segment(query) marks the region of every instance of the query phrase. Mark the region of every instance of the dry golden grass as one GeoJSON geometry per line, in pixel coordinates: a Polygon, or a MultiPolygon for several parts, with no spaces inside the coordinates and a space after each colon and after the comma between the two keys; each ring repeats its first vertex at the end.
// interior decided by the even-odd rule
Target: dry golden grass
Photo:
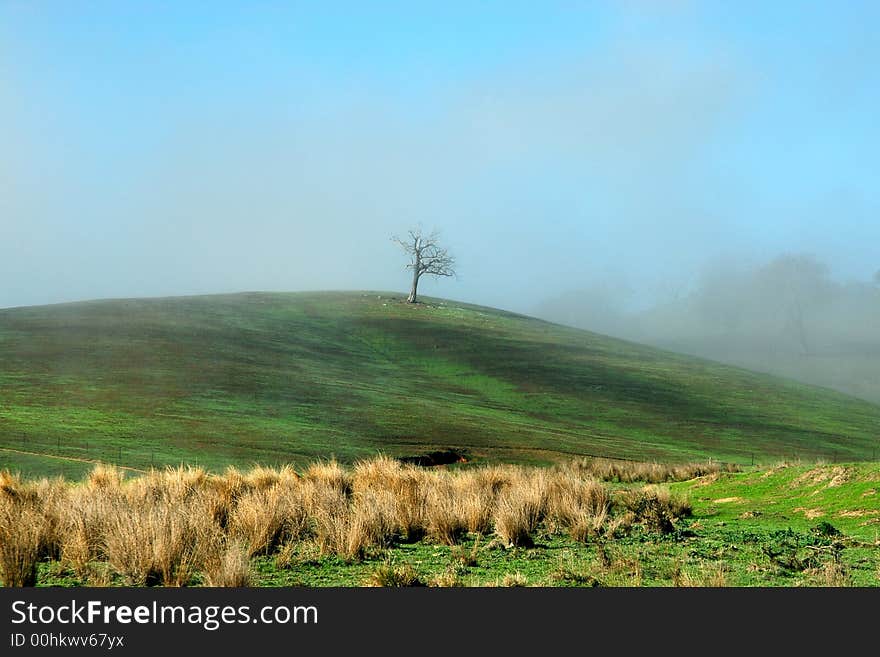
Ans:
{"type": "Polygon", "coordinates": [[[239,588],[251,586],[252,577],[250,566],[249,547],[241,541],[227,541],[223,546],[209,551],[206,557],[204,567],[204,585],[210,587],[234,587],[239,588]]]}
{"type": "Polygon", "coordinates": [[[381,587],[403,587],[424,586],[416,570],[409,564],[396,565],[387,560],[375,568],[364,584],[368,586],[381,587]]]}
{"type": "Polygon", "coordinates": [[[35,586],[37,579],[37,565],[40,558],[45,535],[45,519],[37,501],[21,494],[11,495],[5,491],[0,498],[0,575],[6,587],[28,587],[35,586]]]}
{"type": "MultiPolygon", "coordinates": [[[[331,554],[350,561],[376,554],[400,541],[416,541],[426,537],[437,544],[457,546],[466,534],[498,537],[495,542],[512,547],[532,545],[537,530],[567,534],[579,541],[601,541],[625,532],[636,522],[656,531],[668,531],[674,521],[689,511],[687,501],[670,495],[664,488],[653,486],[613,495],[595,472],[602,464],[578,462],[548,469],[503,465],[466,470],[424,469],[383,456],[359,462],[348,470],[333,460],[313,464],[301,475],[289,467],[257,467],[245,472],[232,467],[217,475],[192,467],[165,468],[134,477],[109,464],[96,466],[82,484],[67,484],[59,480],[22,481],[10,472],[0,472],[0,564],[4,581],[25,585],[33,584],[40,558],[58,559],[84,583],[103,585],[115,577],[131,585],[182,586],[204,582],[211,586],[246,586],[250,578],[247,561],[254,556],[275,555],[279,567],[292,567],[296,561],[331,554]]],[[[444,582],[451,583],[477,558],[475,550],[471,558],[457,551],[453,558],[455,570],[444,582]]]]}
{"type": "Polygon", "coordinates": [[[352,491],[352,482],[350,473],[345,470],[339,463],[334,460],[330,460],[325,462],[318,462],[310,464],[307,469],[305,475],[306,479],[315,483],[319,483],[336,490],[348,498],[352,491]]]}
{"type": "Polygon", "coordinates": [[[68,496],[68,507],[62,521],[61,558],[84,581],[91,579],[94,573],[92,563],[105,558],[104,543],[109,529],[109,522],[119,503],[119,491],[101,488],[97,491],[84,487],[73,487],[68,496]]]}
{"type": "Polygon", "coordinates": [[[525,587],[529,584],[526,576],[519,571],[512,573],[507,573],[501,578],[495,582],[495,586],[502,587],[525,587]]]}
{"type": "Polygon", "coordinates": [[[725,587],[727,584],[727,575],[723,564],[715,562],[705,562],[701,561],[696,567],[685,567],[677,566],[672,575],[672,581],[674,586],[679,587],[710,587],[714,588],[725,587]]]}
{"type": "Polygon", "coordinates": [[[502,490],[511,483],[509,476],[505,476],[497,469],[493,468],[491,473],[480,470],[467,471],[456,476],[453,481],[459,503],[460,512],[465,524],[467,531],[483,535],[492,532],[492,522],[498,498],[502,490]]]}
{"type": "Polygon", "coordinates": [[[128,584],[136,586],[160,584],[166,586],[183,586],[189,583],[221,543],[220,530],[213,522],[203,506],[197,503],[185,504],[173,504],[160,500],[137,507],[117,503],[112,509],[104,541],[104,549],[111,567],[125,578],[128,584]]]}
{"type": "Polygon", "coordinates": [[[373,522],[377,523],[373,543],[382,544],[394,536],[413,542],[420,540],[425,533],[430,475],[412,465],[404,465],[386,455],[355,463],[351,479],[352,490],[361,524],[369,516],[363,505],[375,505],[378,510],[373,516],[373,522]]]}
{"type": "Polygon", "coordinates": [[[698,477],[725,472],[737,472],[740,468],[731,464],[721,464],[713,462],[680,464],[676,465],[645,462],[626,461],[595,457],[586,457],[572,462],[568,466],[579,472],[592,475],[601,481],[631,483],[635,482],[658,483],[689,480],[698,477]]]}
{"type": "MultiPolygon", "coordinates": [[[[293,479],[286,485],[279,479],[268,488],[258,487],[238,496],[228,516],[228,534],[244,542],[249,557],[259,554],[270,554],[280,545],[286,541],[299,539],[307,535],[310,530],[304,489],[293,479]]],[[[216,500],[208,503],[214,511],[218,506],[216,500]]],[[[214,495],[223,495],[222,491],[214,495]]]]}
{"type": "Polygon", "coordinates": [[[115,466],[107,464],[97,464],[89,474],[86,482],[87,486],[93,489],[118,489],[121,485],[125,477],[124,471],[115,466]]]}
{"type": "Polygon", "coordinates": [[[427,497],[426,520],[426,532],[429,539],[442,544],[455,545],[467,530],[467,525],[462,510],[462,506],[455,487],[451,481],[444,477],[434,476],[430,482],[427,497]]]}
{"type": "Polygon", "coordinates": [[[7,498],[12,498],[16,497],[21,486],[21,481],[19,475],[4,469],[5,470],[0,470],[0,499],[7,498]]]}
{"type": "Polygon", "coordinates": [[[453,570],[447,570],[434,576],[428,581],[428,586],[442,588],[448,588],[461,587],[465,586],[465,582],[458,573],[453,570]]]}
{"type": "Polygon", "coordinates": [[[607,488],[602,484],[591,478],[585,478],[570,470],[555,471],[549,479],[547,490],[547,517],[551,530],[567,531],[573,539],[584,542],[602,533],[609,516],[611,501],[607,488]]]}
{"type": "Polygon", "coordinates": [[[620,504],[633,514],[634,522],[641,523],[647,530],[662,533],[669,533],[674,531],[674,523],[677,519],[691,515],[691,505],[685,497],[673,495],[666,489],[655,485],[649,485],[637,490],[628,490],[621,493],[619,497],[620,504]]]}
{"type": "Polygon", "coordinates": [[[537,469],[529,471],[519,468],[512,472],[510,483],[497,502],[493,516],[495,532],[507,546],[532,546],[532,535],[545,515],[550,497],[551,480],[545,472],[537,469]]]}

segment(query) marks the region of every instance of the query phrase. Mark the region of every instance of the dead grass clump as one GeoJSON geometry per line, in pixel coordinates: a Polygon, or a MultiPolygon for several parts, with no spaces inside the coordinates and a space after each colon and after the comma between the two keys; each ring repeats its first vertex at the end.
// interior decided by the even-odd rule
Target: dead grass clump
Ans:
{"type": "Polygon", "coordinates": [[[375,568],[366,582],[366,586],[385,587],[405,587],[424,586],[415,568],[409,564],[396,565],[387,560],[375,568]]]}
{"type": "Polygon", "coordinates": [[[40,557],[56,561],[60,556],[63,537],[62,519],[69,511],[68,494],[68,487],[62,478],[51,479],[43,478],[26,484],[24,488],[25,492],[24,498],[32,501],[40,511],[43,517],[40,550],[40,557]]]}
{"type": "Polygon", "coordinates": [[[478,566],[478,561],[480,546],[479,537],[469,549],[461,545],[452,546],[450,556],[452,563],[455,567],[464,568],[464,569],[478,566]]]}
{"type": "Polygon", "coordinates": [[[543,471],[537,469],[529,471],[521,469],[514,473],[510,486],[506,488],[498,500],[493,518],[495,532],[507,546],[529,546],[533,545],[532,536],[544,516],[547,507],[549,486],[548,480],[543,471]]]}
{"type": "Polygon", "coordinates": [[[208,479],[208,474],[202,467],[180,466],[176,468],[167,468],[161,473],[160,480],[164,499],[172,503],[183,502],[189,500],[200,493],[204,488],[208,479]]]}
{"type": "Polygon", "coordinates": [[[226,530],[233,510],[237,504],[239,499],[254,488],[252,483],[243,473],[233,466],[229,466],[222,475],[209,476],[204,484],[203,496],[209,508],[210,514],[216,524],[222,529],[226,530]]]}
{"type": "Polygon", "coordinates": [[[436,477],[431,481],[426,500],[426,524],[427,536],[433,541],[448,545],[455,545],[468,529],[461,511],[461,506],[456,489],[447,477],[436,477]]]}
{"type": "MultiPolygon", "coordinates": [[[[393,489],[398,481],[404,474],[404,466],[400,461],[384,455],[380,455],[372,458],[355,462],[351,477],[351,483],[354,492],[377,488],[393,489]]],[[[411,466],[407,466],[407,471],[411,471],[411,466]]]]}
{"type": "Polygon", "coordinates": [[[569,534],[573,540],[585,543],[601,535],[605,529],[606,521],[608,517],[607,509],[602,509],[597,512],[583,510],[569,519],[569,523],[567,527],[569,534]]]}
{"type": "Polygon", "coordinates": [[[123,577],[129,585],[138,586],[152,585],[179,586],[187,585],[209,557],[210,551],[217,550],[219,530],[202,508],[192,505],[170,504],[166,502],[158,502],[140,507],[132,507],[119,502],[112,511],[105,540],[105,551],[111,567],[123,577]]]}
{"type": "Polygon", "coordinates": [[[228,587],[241,588],[251,586],[252,576],[250,564],[249,548],[244,542],[234,541],[226,541],[217,549],[212,550],[207,557],[204,566],[204,585],[210,587],[228,587]]]}
{"type": "Polygon", "coordinates": [[[524,587],[528,586],[528,580],[526,576],[517,570],[515,573],[507,573],[501,578],[495,581],[494,585],[498,587],[524,587]]]}
{"type": "Polygon", "coordinates": [[[362,505],[366,499],[371,499],[373,504],[380,504],[382,511],[375,519],[384,521],[390,518],[393,524],[396,537],[413,543],[423,538],[426,532],[428,496],[432,475],[413,465],[403,464],[399,461],[386,456],[379,456],[355,463],[351,477],[351,487],[353,499],[360,500],[357,505],[362,505]]]}
{"type": "MultiPolygon", "coordinates": [[[[299,486],[286,486],[277,482],[268,488],[256,488],[245,493],[238,498],[228,515],[228,534],[244,543],[249,557],[259,554],[270,554],[281,544],[290,540],[298,540],[304,537],[310,532],[310,528],[306,502],[303,489],[299,486]]],[[[212,514],[216,516],[217,502],[213,496],[208,496],[212,514]]]]}
{"type": "Polygon", "coordinates": [[[7,498],[14,498],[18,497],[21,484],[20,475],[13,473],[6,469],[0,470],[0,499],[7,498]]]}
{"type": "Polygon", "coordinates": [[[601,533],[609,514],[610,506],[610,495],[605,485],[592,478],[585,479],[570,471],[556,471],[548,483],[547,502],[547,518],[550,531],[567,531],[575,540],[584,541],[601,533]]]}
{"type": "Polygon", "coordinates": [[[398,528],[396,520],[397,508],[396,500],[392,492],[379,489],[364,491],[357,494],[354,503],[351,508],[350,521],[345,555],[351,558],[362,556],[369,548],[382,548],[391,546],[398,534],[398,528]]]}
{"type": "Polygon", "coordinates": [[[351,475],[335,460],[331,460],[324,462],[317,462],[310,464],[304,476],[308,480],[336,490],[348,498],[352,493],[352,486],[351,475]]]}
{"type": "Polygon", "coordinates": [[[492,521],[499,495],[509,483],[509,479],[503,476],[496,468],[494,472],[485,472],[478,470],[461,473],[454,478],[453,482],[458,500],[460,512],[465,523],[467,531],[479,534],[489,534],[492,530],[492,521]]]}
{"type": "Polygon", "coordinates": [[[426,473],[420,472],[410,465],[402,469],[400,476],[391,482],[391,487],[389,491],[394,501],[394,513],[395,521],[400,538],[412,543],[419,541],[424,537],[427,531],[428,485],[429,478],[426,473]]]}
{"type": "Polygon", "coordinates": [[[649,531],[666,534],[674,531],[674,523],[677,519],[690,515],[692,507],[686,498],[672,495],[668,490],[654,486],[647,486],[639,490],[625,491],[620,497],[621,504],[634,515],[635,522],[640,523],[649,531]]]}
{"type": "Polygon", "coordinates": [[[311,527],[312,537],[322,554],[335,554],[344,559],[355,559],[361,556],[360,551],[353,553],[349,550],[358,545],[349,539],[352,522],[352,515],[350,501],[344,492],[335,483],[328,484],[324,481],[307,479],[304,491],[304,498],[311,527]]]}
{"type": "Polygon", "coordinates": [[[119,503],[119,491],[102,489],[96,490],[78,486],[69,491],[67,511],[62,518],[61,560],[70,567],[84,581],[90,581],[94,575],[93,563],[105,558],[104,546],[109,529],[109,521],[119,503]]]}
{"type": "Polygon", "coordinates": [[[34,587],[37,581],[37,571],[45,536],[45,518],[37,500],[20,495],[13,497],[5,493],[0,500],[0,573],[5,587],[34,587]]]}
{"type": "Polygon", "coordinates": [[[654,483],[661,483],[688,480],[703,476],[715,474],[725,471],[730,472],[736,472],[740,469],[732,464],[721,464],[714,462],[679,464],[679,465],[644,462],[628,461],[596,457],[583,457],[570,465],[579,472],[588,473],[603,481],[627,483],[639,482],[654,483]]]}
{"type": "Polygon", "coordinates": [[[94,489],[119,489],[124,481],[125,477],[124,471],[114,465],[99,463],[90,472],[87,479],[87,487],[94,489]]]}
{"type": "Polygon", "coordinates": [[[445,571],[436,575],[429,580],[428,585],[432,587],[447,588],[463,587],[465,584],[460,574],[454,570],[448,570],[445,571]]]}
{"type": "Polygon", "coordinates": [[[837,559],[831,559],[816,567],[804,571],[815,577],[817,582],[820,586],[840,588],[852,586],[852,579],[846,567],[837,559]]]}

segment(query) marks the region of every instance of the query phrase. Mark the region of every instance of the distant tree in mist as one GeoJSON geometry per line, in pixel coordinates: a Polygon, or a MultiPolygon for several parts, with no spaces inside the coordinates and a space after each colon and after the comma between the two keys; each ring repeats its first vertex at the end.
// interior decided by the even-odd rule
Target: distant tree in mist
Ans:
{"type": "Polygon", "coordinates": [[[446,248],[440,246],[438,231],[425,235],[420,227],[408,231],[408,235],[405,239],[393,235],[392,240],[409,256],[410,262],[405,266],[412,271],[411,289],[407,301],[411,303],[418,303],[417,290],[421,275],[431,275],[437,277],[446,277],[455,276],[455,260],[446,248]]]}
{"type": "Polygon", "coordinates": [[[836,389],[880,403],[880,292],[880,271],[861,280],[840,281],[833,278],[827,265],[810,255],[788,253],[761,263],[747,264],[741,259],[717,260],[704,270],[685,294],[668,297],[643,310],[628,312],[610,302],[619,297],[580,288],[549,299],[536,309],[540,317],[669,349],[836,389]]]}
{"type": "Polygon", "coordinates": [[[815,321],[840,293],[839,286],[830,280],[827,266],[809,254],[784,254],[756,268],[747,268],[737,263],[719,263],[705,272],[698,286],[689,299],[668,311],[667,316],[678,315],[678,326],[690,326],[693,335],[726,336],[733,340],[757,340],[768,344],[782,340],[803,356],[812,354],[813,348],[812,333],[815,321]]]}
{"type": "Polygon", "coordinates": [[[808,334],[807,317],[833,298],[833,284],[828,277],[828,267],[811,255],[797,254],[785,254],[777,258],[758,270],[756,277],[756,292],[763,295],[768,302],[768,309],[776,305],[784,320],[784,332],[796,340],[803,355],[809,355],[811,351],[808,334]]]}

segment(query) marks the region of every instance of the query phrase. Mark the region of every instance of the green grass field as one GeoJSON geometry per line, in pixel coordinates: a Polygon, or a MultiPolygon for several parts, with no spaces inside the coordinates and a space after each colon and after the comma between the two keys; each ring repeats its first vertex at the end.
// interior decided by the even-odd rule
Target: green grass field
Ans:
{"type": "Polygon", "coordinates": [[[301,464],[332,455],[345,463],[381,452],[398,457],[452,447],[476,462],[491,460],[543,464],[579,454],[675,462],[709,459],[746,464],[788,459],[866,460],[876,456],[880,407],[834,392],[491,309],[429,298],[419,305],[404,304],[400,295],[381,292],[260,294],[100,301],[0,310],[0,466],[30,475],[57,474],[79,479],[98,460],[140,469],[184,462],[216,470],[228,464],[301,464]]]}

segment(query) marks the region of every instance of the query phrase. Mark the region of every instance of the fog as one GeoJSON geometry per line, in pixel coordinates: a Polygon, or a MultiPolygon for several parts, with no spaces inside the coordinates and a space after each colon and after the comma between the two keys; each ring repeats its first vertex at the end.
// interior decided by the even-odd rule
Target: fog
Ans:
{"type": "MultiPolygon", "coordinates": [[[[584,328],[749,364],[784,360],[790,374],[828,353],[873,353],[878,301],[870,279],[880,266],[877,161],[878,46],[869,29],[879,16],[872,5],[855,8],[636,2],[495,9],[454,4],[401,12],[399,6],[218,5],[210,16],[174,3],[8,3],[0,11],[0,308],[87,299],[274,290],[367,289],[406,292],[409,280],[403,255],[389,239],[415,225],[438,230],[457,260],[457,278],[423,281],[419,292],[528,313],[584,328]]],[[[836,372],[834,385],[854,385],[867,377],[836,372]]]]}
{"type": "Polygon", "coordinates": [[[706,266],[691,289],[680,291],[646,309],[630,310],[620,302],[632,295],[624,283],[608,280],[591,288],[570,292],[539,304],[534,312],[542,317],[562,323],[828,387],[880,403],[880,275],[864,281],[839,282],[832,278],[830,267],[809,253],[785,253],[756,266],[723,259],[706,266]]]}

